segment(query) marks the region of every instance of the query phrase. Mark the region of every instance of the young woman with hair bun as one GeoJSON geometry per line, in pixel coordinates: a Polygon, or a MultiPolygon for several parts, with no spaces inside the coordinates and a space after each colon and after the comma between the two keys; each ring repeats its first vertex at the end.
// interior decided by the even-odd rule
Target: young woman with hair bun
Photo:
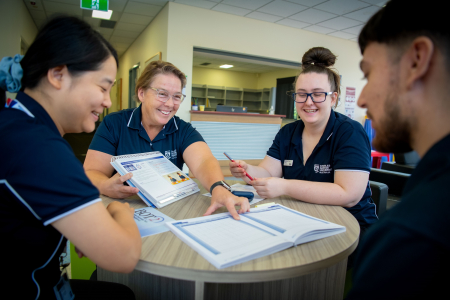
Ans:
{"type": "Polygon", "coordinates": [[[103,110],[111,105],[110,95],[118,67],[117,53],[103,37],[86,23],[74,17],[58,17],[47,23],[37,35],[25,56],[5,57],[0,61],[0,85],[3,103],[0,112],[0,155],[3,159],[0,175],[0,232],[3,240],[2,257],[7,258],[6,276],[1,280],[5,291],[10,290],[14,298],[29,299],[74,299],[98,298],[119,299],[134,299],[134,293],[128,288],[119,284],[82,280],[67,280],[61,276],[59,257],[69,239],[77,248],[78,256],[85,255],[102,268],[116,272],[131,272],[139,260],[141,248],[141,238],[133,216],[134,211],[128,204],[113,202],[106,209],[99,197],[99,192],[91,183],[69,145],[62,137],[65,133],[92,132],[95,128],[95,123],[103,110]],[[4,101],[5,90],[17,94],[16,99],[4,101]]]}
{"type": "Polygon", "coordinates": [[[258,166],[250,165],[243,161],[230,162],[230,169],[234,177],[241,178],[254,186],[260,196],[267,198],[288,195],[296,199],[311,203],[342,206],[350,212],[358,221],[363,232],[378,219],[372,199],[368,180],[370,169],[371,148],[368,138],[361,124],[333,110],[337,104],[340,91],[340,76],[332,68],[337,58],[328,48],[316,47],[307,51],[302,58],[302,71],[295,81],[295,90],[291,94],[301,120],[286,125],[278,133],[266,156],[258,166]],[[244,175],[246,171],[256,179],[251,181],[244,175]]]}

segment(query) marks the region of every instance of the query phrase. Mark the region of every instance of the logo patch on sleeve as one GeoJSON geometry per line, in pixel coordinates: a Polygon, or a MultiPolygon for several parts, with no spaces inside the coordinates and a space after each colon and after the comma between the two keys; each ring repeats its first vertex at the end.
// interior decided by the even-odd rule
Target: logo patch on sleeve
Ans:
{"type": "Polygon", "coordinates": [[[332,170],[332,169],[329,164],[325,165],[314,164],[314,169],[315,173],[326,174],[330,174],[332,170]]]}

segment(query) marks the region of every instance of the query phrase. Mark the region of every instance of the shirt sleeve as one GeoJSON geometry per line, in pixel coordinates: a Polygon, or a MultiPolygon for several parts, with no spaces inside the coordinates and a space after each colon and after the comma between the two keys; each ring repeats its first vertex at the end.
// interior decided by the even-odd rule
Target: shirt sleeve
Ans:
{"type": "Polygon", "coordinates": [[[117,150],[119,137],[119,133],[115,131],[119,130],[119,126],[114,126],[114,119],[108,116],[106,116],[97,129],[89,147],[89,149],[99,151],[113,156],[117,156],[117,150]]]}
{"type": "Polygon", "coordinates": [[[278,160],[281,160],[281,140],[282,130],[284,129],[281,129],[276,135],[271,146],[267,152],[267,155],[278,160]]]}
{"type": "Polygon", "coordinates": [[[17,145],[16,149],[20,149],[26,146],[28,150],[20,150],[15,157],[14,163],[10,165],[8,183],[19,201],[45,225],[49,224],[59,219],[91,204],[101,201],[98,190],[92,184],[85,174],[81,162],[75,157],[69,144],[61,138],[55,137],[44,139],[34,138],[33,142],[25,142],[21,145],[17,145]]]}
{"type": "Polygon", "coordinates": [[[196,142],[205,142],[203,138],[199,132],[189,123],[182,121],[179,123],[183,122],[184,128],[181,132],[182,141],[180,146],[181,154],[183,154],[187,147],[196,142]]]}
{"type": "Polygon", "coordinates": [[[371,150],[369,141],[367,135],[360,124],[356,122],[352,123],[346,123],[342,124],[338,131],[335,139],[337,144],[335,150],[333,160],[334,170],[353,170],[370,172],[370,164],[371,150]]]}

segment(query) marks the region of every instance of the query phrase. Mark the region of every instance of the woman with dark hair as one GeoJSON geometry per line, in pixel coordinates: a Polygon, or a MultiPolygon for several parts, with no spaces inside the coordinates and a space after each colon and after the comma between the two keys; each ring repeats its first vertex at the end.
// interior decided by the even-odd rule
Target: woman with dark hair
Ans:
{"type": "Polygon", "coordinates": [[[336,57],[328,48],[316,47],[307,51],[302,58],[302,71],[295,81],[295,91],[291,94],[301,120],[286,125],[278,133],[264,160],[256,167],[242,161],[230,162],[230,169],[233,176],[243,179],[253,185],[260,196],[267,198],[288,195],[296,199],[312,203],[343,206],[357,219],[363,233],[377,218],[368,181],[370,166],[371,149],[368,138],[361,124],[333,110],[337,104],[340,91],[340,76],[331,67],[335,64],[336,57]],[[250,182],[245,175],[246,171],[256,179],[250,182]]]}
{"type": "Polygon", "coordinates": [[[80,256],[84,254],[102,268],[117,272],[132,272],[139,258],[141,249],[141,239],[133,217],[134,210],[127,204],[113,202],[106,209],[99,198],[99,192],[91,183],[69,145],[62,137],[65,133],[91,132],[104,108],[111,105],[109,94],[117,72],[118,60],[116,52],[104,38],[83,21],[70,17],[59,17],[46,24],[38,34],[24,57],[3,58],[0,64],[0,92],[18,92],[16,99],[7,101],[4,108],[0,109],[0,156],[4,158],[0,172],[0,230],[3,240],[2,255],[12,262],[2,283],[8,289],[25,299],[65,299],[73,293],[81,300],[85,294],[121,299],[135,297],[128,288],[107,283],[84,281],[68,281],[61,277],[58,258],[66,243],[66,236],[75,245],[80,256]]]}

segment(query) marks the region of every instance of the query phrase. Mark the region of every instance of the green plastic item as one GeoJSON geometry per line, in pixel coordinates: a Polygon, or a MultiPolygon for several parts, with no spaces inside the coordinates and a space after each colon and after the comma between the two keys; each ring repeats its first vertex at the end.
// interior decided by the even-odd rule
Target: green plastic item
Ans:
{"type": "Polygon", "coordinates": [[[70,248],[71,270],[71,278],[74,279],[80,279],[89,280],[94,270],[96,270],[96,264],[92,262],[89,258],[85,257],[79,258],[75,250],[75,246],[71,243],[70,244],[70,248]]]}

